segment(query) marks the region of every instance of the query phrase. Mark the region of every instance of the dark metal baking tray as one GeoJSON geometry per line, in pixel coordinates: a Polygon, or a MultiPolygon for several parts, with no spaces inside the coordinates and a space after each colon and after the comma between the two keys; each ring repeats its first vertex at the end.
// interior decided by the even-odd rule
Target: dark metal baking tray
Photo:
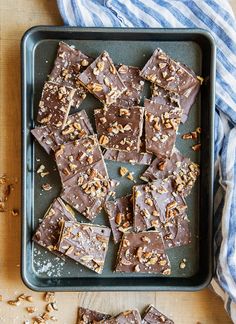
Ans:
{"type": "MultiPolygon", "coordinates": [[[[50,290],[62,291],[103,290],[196,290],[205,287],[210,281],[213,269],[212,262],[212,211],[213,201],[212,197],[213,189],[213,136],[215,65],[215,47],[213,38],[207,31],[195,29],[147,29],[75,28],[39,26],[29,30],[24,34],[21,45],[22,57],[22,263],[21,267],[23,282],[32,289],[41,291],[50,290]],[[201,125],[202,131],[201,141],[202,145],[201,153],[192,152],[190,141],[184,141],[178,135],[177,146],[183,154],[189,156],[192,160],[201,164],[201,175],[191,195],[187,199],[188,207],[188,214],[191,221],[192,243],[188,246],[172,249],[168,251],[172,266],[172,275],[165,277],[160,275],[128,274],[117,274],[112,271],[114,267],[116,246],[111,242],[106,260],[104,271],[102,275],[96,274],[69,260],[65,263],[45,250],[32,243],[32,234],[51,202],[60,192],[60,181],[54,162],[32,138],[30,131],[34,126],[38,103],[43,85],[52,67],[60,39],[72,44],[87,54],[94,57],[98,56],[101,51],[107,50],[116,63],[123,63],[142,67],[150,56],[155,48],[160,47],[176,59],[190,66],[198,75],[202,75],[206,80],[192,109],[188,121],[180,127],[179,133],[187,132],[201,125]],[[39,177],[35,171],[41,163],[51,172],[47,179],[39,177]],[[42,192],[41,185],[48,181],[54,188],[48,192],[42,192]],[[183,258],[187,258],[187,265],[185,269],[179,269],[179,263],[183,258]]],[[[99,102],[89,95],[80,108],[85,108],[93,122],[93,109],[102,106],[99,102]]],[[[129,192],[133,184],[127,180],[122,180],[118,190],[117,197],[129,192]]],[[[118,172],[118,167],[122,163],[108,162],[108,170],[112,178],[120,179],[118,172]]],[[[95,223],[102,224],[107,224],[106,217],[102,214],[96,218],[95,223]]],[[[137,179],[145,167],[141,166],[132,167],[137,179]]],[[[148,86],[145,91],[145,96],[149,97],[148,86]]],[[[78,215],[78,220],[87,221],[83,217],[78,215]]]]}

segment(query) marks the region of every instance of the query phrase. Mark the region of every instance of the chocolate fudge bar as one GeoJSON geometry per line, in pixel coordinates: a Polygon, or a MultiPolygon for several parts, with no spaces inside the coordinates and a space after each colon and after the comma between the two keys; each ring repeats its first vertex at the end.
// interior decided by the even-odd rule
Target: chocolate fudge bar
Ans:
{"type": "Polygon", "coordinates": [[[160,273],[168,276],[171,272],[169,259],[164,250],[164,246],[161,234],[156,231],[152,231],[144,232],[146,231],[138,233],[125,233],[120,244],[119,250],[118,252],[117,263],[115,271],[120,272],[155,273],[160,273]]]}
{"type": "Polygon", "coordinates": [[[179,194],[181,194],[185,197],[189,195],[200,173],[199,165],[193,162],[188,158],[183,156],[180,152],[176,150],[172,155],[170,159],[168,159],[164,162],[160,161],[159,159],[155,159],[152,163],[146,170],[141,177],[142,180],[149,181],[153,181],[159,179],[163,180],[170,179],[174,190],[179,194]]]}
{"type": "Polygon", "coordinates": [[[104,104],[109,105],[115,102],[120,95],[126,90],[126,87],[120,76],[109,55],[105,50],[95,61],[89,65],[87,69],[78,76],[78,81],[88,90],[104,104]]]}
{"type": "Polygon", "coordinates": [[[76,89],[66,86],[62,86],[52,82],[47,81],[44,85],[39,105],[37,120],[40,124],[45,125],[50,125],[58,127],[63,129],[65,126],[72,102],[73,97],[76,89]]]}
{"type": "Polygon", "coordinates": [[[130,232],[133,228],[133,211],[132,200],[131,202],[132,196],[130,195],[128,196],[122,197],[117,199],[113,201],[107,201],[104,206],[106,213],[107,213],[111,228],[113,234],[114,242],[117,243],[121,240],[123,233],[128,232],[130,232]]]}
{"type": "Polygon", "coordinates": [[[144,87],[144,82],[140,76],[140,72],[139,68],[122,64],[122,65],[117,66],[117,69],[119,74],[127,89],[123,92],[119,98],[118,97],[115,104],[121,106],[135,106],[139,105],[141,99],[141,95],[144,87]]]}
{"type": "Polygon", "coordinates": [[[108,319],[111,318],[111,315],[102,313],[97,311],[92,310],[87,308],[79,307],[78,309],[77,324],[94,324],[102,320],[108,319]]]}
{"type": "Polygon", "coordinates": [[[186,214],[187,206],[185,201],[181,195],[174,192],[170,181],[166,181],[156,180],[158,181],[151,182],[145,185],[138,185],[133,187],[133,200],[134,222],[134,228],[137,232],[154,228],[162,234],[164,240],[165,248],[167,248],[189,244],[191,235],[189,227],[189,221],[186,214]]]}
{"type": "Polygon", "coordinates": [[[143,152],[137,152],[131,151],[133,152],[127,152],[110,149],[107,149],[105,153],[104,154],[104,159],[115,161],[131,163],[132,164],[150,165],[152,160],[152,154],[143,152]]]}
{"type": "Polygon", "coordinates": [[[69,115],[64,129],[63,130],[54,126],[49,126],[51,125],[45,126],[37,127],[31,130],[31,132],[36,139],[39,143],[45,150],[49,154],[53,149],[53,151],[60,145],[68,142],[86,137],[93,134],[94,132],[86,112],[83,109],[82,111],[69,115]]]}
{"type": "Polygon", "coordinates": [[[171,92],[162,88],[156,84],[153,84],[152,89],[152,95],[151,100],[157,103],[165,105],[174,105],[174,106],[178,105],[182,108],[183,112],[182,116],[181,117],[181,123],[185,123],[188,118],[189,113],[192,106],[195,101],[195,100],[200,88],[200,84],[198,82],[196,85],[191,88],[183,94],[179,95],[177,93],[171,92]]]}
{"type": "Polygon", "coordinates": [[[200,86],[200,81],[192,70],[184,65],[172,59],[164,52],[158,48],[154,52],[150,59],[143,68],[140,74],[143,78],[153,83],[157,84],[166,90],[175,92],[179,94],[188,94],[192,88],[193,88],[197,85],[200,86]]]}
{"type": "Polygon", "coordinates": [[[144,315],[142,318],[142,324],[174,324],[174,322],[166,316],[160,312],[152,305],[149,305],[145,311],[144,315]]]}
{"type": "Polygon", "coordinates": [[[106,255],[108,248],[110,233],[111,232],[109,228],[105,226],[82,223],[69,221],[64,223],[61,230],[60,237],[58,244],[58,250],[75,261],[80,263],[90,269],[100,274],[102,273],[104,265],[106,255]]]}
{"type": "Polygon", "coordinates": [[[75,94],[73,98],[73,106],[78,108],[81,103],[86,97],[86,90],[80,84],[77,80],[78,76],[88,65],[92,63],[93,58],[89,57],[80,51],[69,45],[63,42],[59,42],[59,45],[56,58],[54,64],[54,66],[49,76],[49,80],[64,86],[68,86],[76,89],[75,94]]]}
{"type": "Polygon", "coordinates": [[[106,324],[141,324],[141,317],[139,311],[134,309],[135,310],[128,310],[121,313],[116,316],[106,320],[106,319],[99,322],[99,323],[106,324]]]}
{"type": "Polygon", "coordinates": [[[147,99],[145,101],[145,141],[146,151],[150,153],[154,153],[158,158],[164,160],[170,157],[176,140],[176,134],[180,121],[182,113],[182,109],[179,107],[172,108],[171,106],[167,105],[161,105],[147,99]]]}
{"type": "Polygon", "coordinates": [[[143,123],[143,108],[138,106],[134,107],[125,107],[113,106],[109,108],[105,107],[101,109],[97,109],[94,111],[95,117],[96,127],[100,145],[106,148],[114,149],[129,152],[134,151],[138,152],[140,149],[140,138],[142,133],[143,123]]]}
{"type": "Polygon", "coordinates": [[[57,251],[56,247],[60,234],[61,226],[64,221],[70,221],[75,220],[74,216],[71,212],[70,208],[68,208],[60,198],[56,198],[51,205],[47,211],[42,221],[39,225],[33,237],[33,241],[51,251],[55,254],[61,256],[61,254],[57,251]]]}

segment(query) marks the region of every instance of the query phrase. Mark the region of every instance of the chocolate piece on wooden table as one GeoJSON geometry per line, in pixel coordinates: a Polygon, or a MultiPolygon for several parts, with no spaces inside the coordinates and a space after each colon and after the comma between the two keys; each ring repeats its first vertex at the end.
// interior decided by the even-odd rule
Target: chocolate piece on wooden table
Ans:
{"type": "Polygon", "coordinates": [[[149,305],[145,311],[144,316],[142,316],[142,324],[174,324],[174,322],[165,315],[157,310],[153,305],[149,305]]]}
{"type": "Polygon", "coordinates": [[[45,126],[37,127],[31,130],[31,132],[36,139],[39,143],[45,150],[49,154],[52,150],[54,151],[59,145],[75,140],[86,137],[93,134],[93,129],[86,113],[83,109],[82,111],[69,115],[64,129],[61,129],[54,126],[49,126],[51,125],[45,126]]]}
{"type": "Polygon", "coordinates": [[[75,91],[73,88],[66,86],[62,86],[52,82],[44,82],[44,85],[39,105],[37,120],[40,124],[45,125],[55,126],[62,129],[65,127],[72,102],[75,91]]]}
{"type": "Polygon", "coordinates": [[[170,264],[167,254],[165,253],[164,246],[161,234],[157,231],[146,231],[138,233],[125,233],[122,238],[119,249],[117,258],[117,262],[115,271],[128,273],[132,272],[141,273],[158,273],[168,275],[171,273],[170,264]]]}
{"type": "Polygon", "coordinates": [[[165,106],[146,99],[145,102],[145,141],[146,151],[154,154],[160,159],[164,160],[170,157],[175,144],[176,138],[176,133],[178,129],[182,113],[182,109],[178,107],[173,108],[173,107],[166,105],[165,106]]]}
{"type": "Polygon", "coordinates": [[[42,246],[46,248],[55,254],[61,256],[61,253],[57,251],[56,247],[59,237],[62,223],[65,221],[75,220],[74,214],[72,214],[71,210],[60,198],[56,198],[51,205],[47,211],[43,219],[36,230],[33,237],[33,241],[42,246]]]}
{"type": "Polygon", "coordinates": [[[178,194],[182,194],[185,197],[189,195],[200,173],[199,165],[193,162],[188,158],[183,156],[180,152],[176,150],[169,159],[165,161],[161,161],[156,158],[141,176],[141,179],[147,181],[153,181],[159,179],[163,180],[166,179],[170,179],[174,192],[175,190],[178,194]]]}
{"type": "Polygon", "coordinates": [[[141,318],[140,314],[138,310],[134,309],[135,310],[129,310],[122,312],[116,316],[109,319],[100,321],[99,323],[104,324],[141,324],[141,318]]]}
{"type": "Polygon", "coordinates": [[[140,138],[142,133],[143,125],[143,108],[138,106],[134,107],[127,107],[114,106],[110,107],[105,107],[101,109],[97,109],[94,111],[95,117],[96,127],[98,135],[100,145],[108,149],[113,149],[130,152],[132,151],[139,152],[140,148],[140,138]]]}
{"type": "Polygon", "coordinates": [[[116,102],[117,98],[126,90],[126,87],[120,76],[109,55],[105,50],[100,56],[95,59],[87,69],[78,76],[78,81],[105,105],[109,105],[116,102]]]}
{"type": "Polygon", "coordinates": [[[132,197],[131,195],[123,197],[119,198],[118,198],[112,201],[107,201],[104,206],[106,213],[107,213],[113,235],[114,242],[117,243],[121,240],[123,233],[132,231],[133,227],[133,211],[132,200],[131,202],[132,197]]]}
{"type": "Polygon", "coordinates": [[[97,311],[82,307],[78,307],[78,313],[77,320],[77,324],[94,324],[100,321],[105,319],[109,319],[111,316],[112,315],[102,313],[97,311]]]}
{"type": "Polygon", "coordinates": [[[106,255],[108,248],[109,239],[111,230],[106,226],[83,223],[69,221],[63,223],[58,244],[58,250],[75,261],[80,263],[90,269],[100,274],[102,273],[104,265],[106,255]]]}
{"type": "Polygon", "coordinates": [[[86,55],[79,50],[63,42],[59,42],[59,45],[56,58],[54,62],[54,66],[49,76],[49,80],[62,85],[71,87],[76,89],[75,94],[73,98],[73,106],[78,107],[86,97],[86,90],[80,84],[77,80],[79,74],[90,64],[91,64],[94,59],[86,55]]]}
{"type": "Polygon", "coordinates": [[[133,201],[134,223],[134,229],[137,231],[142,231],[154,228],[162,234],[165,246],[167,248],[189,244],[191,235],[189,225],[189,221],[186,214],[187,206],[185,201],[180,194],[174,192],[170,181],[166,181],[156,180],[158,181],[151,182],[144,185],[138,185],[133,187],[133,201]]]}
{"type": "Polygon", "coordinates": [[[131,151],[133,152],[128,152],[110,149],[107,149],[105,153],[104,154],[104,159],[115,161],[124,162],[130,163],[134,165],[137,164],[150,165],[152,160],[152,154],[144,152],[137,152],[131,151]]]}

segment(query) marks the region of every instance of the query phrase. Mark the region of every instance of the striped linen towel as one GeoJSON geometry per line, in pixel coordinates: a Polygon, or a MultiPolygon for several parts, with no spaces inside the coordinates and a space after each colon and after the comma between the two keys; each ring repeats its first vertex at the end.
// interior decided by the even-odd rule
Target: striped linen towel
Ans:
{"type": "Polygon", "coordinates": [[[57,0],[60,12],[66,25],[85,27],[141,27],[145,28],[152,27],[179,28],[183,27],[194,28],[201,28],[209,30],[215,38],[217,46],[216,97],[215,132],[215,176],[214,199],[215,235],[214,242],[215,253],[216,275],[212,282],[213,289],[224,299],[226,309],[236,324],[236,21],[232,10],[227,0],[117,0],[57,0]]]}

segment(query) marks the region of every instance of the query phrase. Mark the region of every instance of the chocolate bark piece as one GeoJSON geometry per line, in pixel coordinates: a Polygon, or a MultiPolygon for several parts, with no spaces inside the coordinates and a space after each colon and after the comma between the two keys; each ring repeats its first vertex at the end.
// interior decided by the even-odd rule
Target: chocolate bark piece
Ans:
{"type": "Polygon", "coordinates": [[[82,307],[78,307],[78,313],[77,320],[77,324],[94,324],[102,320],[108,319],[112,316],[111,315],[102,313],[97,311],[92,310],[87,308],[82,307]]]}
{"type": "Polygon", "coordinates": [[[131,202],[132,196],[130,195],[128,196],[122,197],[117,199],[113,201],[107,201],[104,206],[104,208],[108,216],[108,217],[113,235],[114,242],[117,243],[121,240],[123,233],[129,232],[132,231],[133,227],[133,211],[132,200],[131,202]]]}
{"type": "Polygon", "coordinates": [[[170,181],[164,181],[158,180],[144,185],[138,185],[133,187],[133,200],[134,222],[134,229],[139,232],[154,228],[160,232],[164,240],[165,248],[169,248],[177,246],[181,246],[190,243],[190,239],[191,235],[189,225],[189,221],[186,214],[187,206],[183,197],[175,192],[172,191],[173,189],[170,181]]]}
{"type": "Polygon", "coordinates": [[[63,129],[66,123],[69,112],[73,101],[72,101],[75,91],[76,90],[72,88],[67,86],[62,86],[52,82],[47,81],[44,85],[39,105],[37,120],[40,124],[45,125],[50,125],[58,127],[63,129]]]}
{"type": "Polygon", "coordinates": [[[76,220],[70,209],[62,200],[62,199],[58,197],[53,202],[50,206],[45,215],[42,221],[37,228],[33,237],[33,241],[57,255],[61,256],[61,253],[57,251],[56,247],[60,234],[61,226],[64,221],[69,221],[76,220]]]}
{"type": "Polygon", "coordinates": [[[78,81],[89,91],[103,103],[106,105],[109,105],[115,102],[120,95],[126,90],[126,87],[120,76],[109,55],[105,50],[89,67],[82,73],[78,77],[78,81]]]}
{"type": "Polygon", "coordinates": [[[80,51],[69,45],[63,42],[59,42],[59,45],[56,58],[54,62],[54,66],[49,76],[49,80],[64,86],[69,86],[76,89],[75,94],[73,98],[73,106],[78,108],[81,103],[86,97],[86,90],[80,84],[77,80],[78,76],[88,65],[92,63],[93,58],[89,57],[80,51]]]}
{"type": "Polygon", "coordinates": [[[170,264],[168,257],[165,252],[162,238],[161,234],[156,231],[146,231],[138,233],[125,233],[120,244],[118,255],[117,259],[116,272],[123,272],[152,273],[160,273],[165,275],[169,275],[171,273],[170,264]]]}
{"type": "Polygon", "coordinates": [[[138,152],[140,149],[140,138],[142,133],[143,123],[143,108],[138,106],[132,107],[127,107],[113,106],[109,108],[105,107],[101,109],[97,109],[94,111],[95,117],[96,127],[98,135],[100,145],[106,148],[114,149],[118,150],[131,152],[132,151],[138,152]]]}
{"type": "Polygon", "coordinates": [[[174,322],[165,315],[157,310],[153,305],[149,305],[145,311],[144,315],[142,318],[142,324],[174,324],[174,322]]]}
{"type": "Polygon", "coordinates": [[[140,70],[139,68],[122,64],[123,65],[116,66],[119,74],[127,89],[123,92],[119,98],[118,97],[115,104],[121,106],[138,106],[141,100],[141,97],[144,86],[144,82],[140,76],[140,70]]]}
{"type": "Polygon", "coordinates": [[[200,84],[197,84],[191,88],[183,94],[179,95],[177,93],[171,92],[162,88],[156,84],[153,84],[152,89],[152,95],[151,100],[157,103],[165,105],[173,105],[175,106],[179,104],[182,109],[183,109],[183,113],[181,117],[181,123],[185,123],[188,118],[189,113],[191,107],[195,101],[195,100],[200,88],[200,84]]]}
{"type": "Polygon", "coordinates": [[[165,52],[158,48],[157,48],[142,70],[140,74],[143,78],[153,83],[155,83],[167,90],[175,92],[179,94],[184,94],[197,85],[200,85],[200,82],[194,72],[188,67],[170,58],[165,52]]]}
{"type": "Polygon", "coordinates": [[[135,310],[128,310],[123,312],[112,318],[105,320],[99,322],[99,323],[106,324],[141,324],[141,318],[140,314],[138,310],[134,309],[135,310]]]}
{"type": "Polygon", "coordinates": [[[179,126],[182,113],[182,109],[178,107],[174,108],[168,105],[162,105],[154,102],[150,100],[146,99],[145,102],[145,141],[146,151],[150,153],[154,153],[158,158],[164,160],[170,157],[176,140],[176,133],[179,126]]]}
{"type": "Polygon", "coordinates": [[[152,160],[152,154],[144,152],[127,152],[109,149],[108,148],[104,154],[104,159],[115,161],[131,163],[132,164],[137,164],[150,165],[152,160]]]}
{"type": "MultiPolygon", "coordinates": [[[[75,185],[78,179],[74,175],[78,175],[85,170],[87,171],[88,168],[93,168],[98,161],[103,161],[102,153],[98,143],[96,135],[92,136],[71,142],[66,143],[61,145],[55,153],[55,157],[57,165],[63,186],[66,187],[68,179],[74,178],[73,182],[75,185]]],[[[107,173],[104,161],[102,164],[99,164],[99,173],[101,173],[105,176],[107,173]]],[[[72,183],[69,184],[72,185],[72,183]]]]}
{"type": "Polygon", "coordinates": [[[73,221],[64,222],[61,230],[60,237],[58,244],[58,249],[59,251],[77,262],[98,273],[101,274],[103,270],[105,259],[108,248],[109,239],[111,230],[108,227],[100,225],[96,225],[85,223],[80,223],[73,221]]]}
{"type": "Polygon", "coordinates": [[[89,136],[90,135],[94,134],[93,129],[86,113],[83,109],[82,111],[69,115],[64,129],[63,130],[54,126],[45,126],[37,127],[31,130],[31,132],[36,139],[39,143],[45,150],[48,154],[56,149],[58,145],[89,136]]]}
{"type": "Polygon", "coordinates": [[[157,159],[155,159],[142,175],[140,179],[147,181],[153,181],[158,179],[165,180],[169,179],[171,182],[173,190],[174,191],[184,196],[185,197],[189,195],[200,173],[199,165],[193,162],[188,158],[183,156],[180,152],[176,150],[169,159],[164,162],[157,159]]]}

